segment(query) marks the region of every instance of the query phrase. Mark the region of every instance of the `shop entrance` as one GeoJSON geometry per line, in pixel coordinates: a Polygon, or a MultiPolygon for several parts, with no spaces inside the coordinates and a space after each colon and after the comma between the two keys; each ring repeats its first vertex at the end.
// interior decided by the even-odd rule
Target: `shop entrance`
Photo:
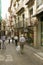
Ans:
{"type": "Polygon", "coordinates": [[[41,46],[43,46],[43,17],[41,17],[41,46]]]}
{"type": "Polygon", "coordinates": [[[31,25],[28,29],[28,34],[27,32],[28,36],[28,44],[33,46],[34,40],[34,31],[32,26],[31,25]]]}

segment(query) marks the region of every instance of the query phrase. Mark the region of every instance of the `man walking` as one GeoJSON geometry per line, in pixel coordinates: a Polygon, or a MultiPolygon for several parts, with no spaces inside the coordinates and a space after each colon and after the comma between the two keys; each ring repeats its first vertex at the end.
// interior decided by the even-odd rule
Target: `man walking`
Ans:
{"type": "Polygon", "coordinates": [[[23,53],[23,52],[25,41],[25,36],[24,38],[23,33],[20,37],[19,41],[20,43],[20,48],[22,55],[23,53]]]}
{"type": "Polygon", "coordinates": [[[1,35],[2,42],[3,40],[2,49],[6,48],[4,43],[5,41],[5,35],[3,35],[2,37],[1,35]]]}

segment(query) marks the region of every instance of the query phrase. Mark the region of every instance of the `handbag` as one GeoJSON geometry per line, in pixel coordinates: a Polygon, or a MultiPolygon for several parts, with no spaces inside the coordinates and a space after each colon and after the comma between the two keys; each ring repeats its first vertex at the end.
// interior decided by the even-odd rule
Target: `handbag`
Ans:
{"type": "Polygon", "coordinates": [[[20,51],[20,46],[19,44],[16,48],[17,51],[20,51]]]}

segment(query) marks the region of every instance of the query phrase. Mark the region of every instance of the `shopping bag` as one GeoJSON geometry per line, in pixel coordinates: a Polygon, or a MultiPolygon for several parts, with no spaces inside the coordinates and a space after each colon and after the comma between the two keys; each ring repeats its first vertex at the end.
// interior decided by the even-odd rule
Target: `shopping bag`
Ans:
{"type": "Polygon", "coordinates": [[[11,44],[12,43],[12,39],[10,39],[11,44]]]}
{"type": "Polygon", "coordinates": [[[20,45],[19,44],[16,48],[16,49],[19,53],[20,49],[20,45]]]}

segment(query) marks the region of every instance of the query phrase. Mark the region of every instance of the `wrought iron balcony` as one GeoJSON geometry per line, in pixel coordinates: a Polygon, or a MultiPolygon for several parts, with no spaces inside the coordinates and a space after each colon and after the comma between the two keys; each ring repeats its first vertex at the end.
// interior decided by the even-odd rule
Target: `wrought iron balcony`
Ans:
{"type": "Polygon", "coordinates": [[[29,7],[34,4],[34,0],[26,0],[26,3],[25,4],[29,6],[29,7]]]}

